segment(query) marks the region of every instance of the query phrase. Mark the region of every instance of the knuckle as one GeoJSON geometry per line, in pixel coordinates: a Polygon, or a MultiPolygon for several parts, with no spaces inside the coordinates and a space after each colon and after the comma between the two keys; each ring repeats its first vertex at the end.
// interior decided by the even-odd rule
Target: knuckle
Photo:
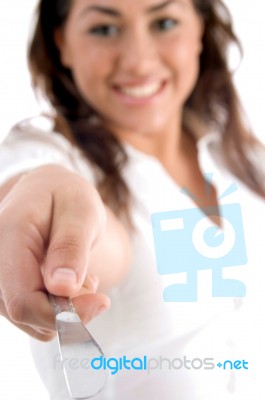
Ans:
{"type": "Polygon", "coordinates": [[[0,315],[6,317],[7,317],[6,308],[4,303],[2,299],[0,299],[0,315]]]}
{"type": "Polygon", "coordinates": [[[57,253],[74,252],[78,252],[81,250],[81,246],[80,241],[77,237],[73,236],[65,236],[52,242],[49,247],[49,251],[53,253],[57,253]]]}
{"type": "Polygon", "coordinates": [[[24,322],[25,310],[25,305],[22,298],[19,296],[13,295],[8,301],[6,305],[6,309],[8,314],[11,321],[18,323],[22,323],[24,322]]]}

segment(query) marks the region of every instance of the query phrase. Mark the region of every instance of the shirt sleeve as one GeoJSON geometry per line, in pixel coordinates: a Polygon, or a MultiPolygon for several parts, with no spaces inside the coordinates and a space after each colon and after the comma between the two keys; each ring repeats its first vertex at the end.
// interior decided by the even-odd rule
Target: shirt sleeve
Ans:
{"type": "Polygon", "coordinates": [[[51,129],[45,129],[30,123],[26,122],[17,125],[12,129],[0,146],[0,186],[16,175],[23,173],[44,165],[51,164],[57,164],[76,172],[83,176],[91,183],[96,184],[95,171],[92,165],[83,154],[80,149],[73,145],[65,138],[60,134],[55,132],[51,129]]]}

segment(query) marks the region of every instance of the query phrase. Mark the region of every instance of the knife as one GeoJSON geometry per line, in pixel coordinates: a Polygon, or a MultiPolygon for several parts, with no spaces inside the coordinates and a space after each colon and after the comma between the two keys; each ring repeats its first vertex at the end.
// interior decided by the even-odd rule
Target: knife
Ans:
{"type": "Polygon", "coordinates": [[[67,387],[70,395],[74,399],[89,399],[97,395],[104,387],[107,381],[108,373],[106,369],[93,369],[91,366],[91,361],[96,358],[101,357],[105,358],[102,350],[91,334],[82,322],[75,310],[74,306],[69,298],[55,296],[49,293],[49,297],[55,314],[55,321],[62,365],[67,387]]]}

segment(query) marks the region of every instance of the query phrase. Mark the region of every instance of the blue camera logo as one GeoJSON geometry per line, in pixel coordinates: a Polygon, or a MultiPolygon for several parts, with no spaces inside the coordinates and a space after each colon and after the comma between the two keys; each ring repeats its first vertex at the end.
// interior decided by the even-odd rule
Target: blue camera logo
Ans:
{"type": "Polygon", "coordinates": [[[167,287],[164,291],[164,300],[168,302],[191,302],[197,300],[197,274],[198,270],[212,269],[212,297],[244,297],[246,292],[245,286],[241,281],[233,279],[223,279],[222,274],[223,268],[247,264],[247,258],[241,210],[240,204],[226,204],[219,207],[220,217],[222,228],[220,228],[212,222],[208,216],[216,214],[212,208],[204,209],[196,208],[157,213],[152,215],[152,223],[155,249],[158,272],[163,275],[187,272],[187,279],[185,284],[175,284],[167,287]]]}

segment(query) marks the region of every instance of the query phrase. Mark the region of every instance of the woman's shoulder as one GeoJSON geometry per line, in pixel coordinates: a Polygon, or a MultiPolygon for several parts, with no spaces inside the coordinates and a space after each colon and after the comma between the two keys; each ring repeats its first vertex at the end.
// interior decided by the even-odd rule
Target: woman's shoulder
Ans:
{"type": "Polygon", "coordinates": [[[54,120],[51,116],[45,115],[40,115],[33,117],[20,121],[13,126],[8,134],[5,139],[3,143],[10,143],[14,144],[19,142],[21,144],[27,142],[37,143],[40,145],[44,145],[57,147],[62,150],[69,150],[73,148],[73,144],[60,133],[55,130],[55,125],[54,120]]]}
{"type": "Polygon", "coordinates": [[[75,145],[55,129],[54,119],[50,116],[42,115],[20,121],[13,126],[10,131],[1,144],[0,149],[0,164],[2,169],[7,170],[9,168],[16,169],[20,168],[24,170],[30,169],[48,163],[54,163],[62,165],[86,177],[93,182],[95,181],[95,168],[85,156],[80,148],[75,145]]]}

